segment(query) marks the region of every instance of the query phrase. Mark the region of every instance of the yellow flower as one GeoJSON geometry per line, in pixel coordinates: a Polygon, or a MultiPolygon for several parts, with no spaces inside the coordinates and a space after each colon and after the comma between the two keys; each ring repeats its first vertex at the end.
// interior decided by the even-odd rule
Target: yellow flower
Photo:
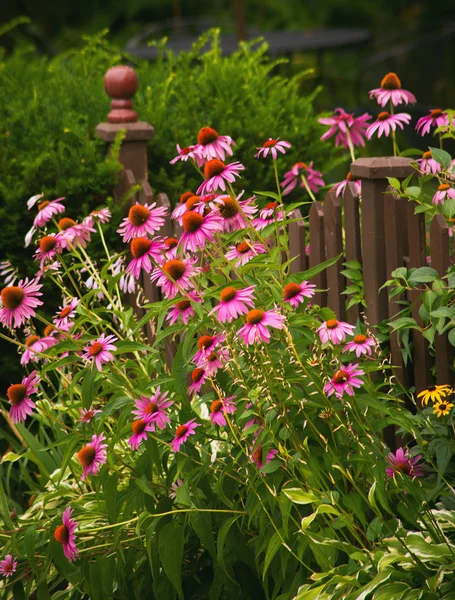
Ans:
{"type": "Polygon", "coordinates": [[[445,416],[449,414],[451,409],[453,408],[454,404],[443,400],[442,400],[435,403],[433,409],[434,407],[434,413],[437,414],[438,418],[442,416],[443,415],[445,416]]]}
{"type": "Polygon", "coordinates": [[[417,395],[418,398],[421,398],[422,405],[426,406],[430,400],[433,402],[439,402],[445,397],[451,394],[452,390],[448,384],[443,385],[429,386],[428,389],[424,390],[417,395]]]}

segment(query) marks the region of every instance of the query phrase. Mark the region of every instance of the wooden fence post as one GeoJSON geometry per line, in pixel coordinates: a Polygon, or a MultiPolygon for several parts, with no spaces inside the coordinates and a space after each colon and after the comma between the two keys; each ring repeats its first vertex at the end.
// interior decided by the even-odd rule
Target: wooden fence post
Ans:
{"type": "Polygon", "coordinates": [[[387,177],[403,179],[414,172],[410,159],[402,157],[385,157],[381,158],[364,158],[356,160],[351,166],[350,171],[353,177],[362,179],[362,237],[363,259],[363,272],[368,319],[371,325],[375,325],[388,317],[388,306],[387,293],[385,289],[378,291],[389,277],[386,268],[386,259],[385,248],[388,241],[384,223],[384,193],[389,185],[387,177]]]}

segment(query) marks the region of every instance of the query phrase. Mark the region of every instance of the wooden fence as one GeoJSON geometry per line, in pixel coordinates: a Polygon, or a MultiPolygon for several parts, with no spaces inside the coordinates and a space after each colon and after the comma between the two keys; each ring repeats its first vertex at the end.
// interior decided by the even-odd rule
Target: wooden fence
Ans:
{"type": "MultiPolygon", "coordinates": [[[[348,183],[343,199],[337,198],[334,192],[327,193],[324,202],[315,202],[310,209],[308,231],[303,219],[289,225],[290,255],[297,258],[291,265],[292,272],[299,272],[342,254],[342,259],[314,278],[319,290],[314,300],[318,305],[330,307],[340,320],[346,320],[354,324],[360,316],[358,304],[346,311],[346,296],[342,294],[348,285],[342,273],[342,262],[353,260],[362,264],[366,305],[366,318],[371,325],[376,325],[385,319],[394,317],[400,309],[397,297],[389,302],[386,288],[381,290],[393,270],[402,266],[413,268],[427,265],[425,221],[423,214],[414,214],[414,204],[393,194],[393,189],[388,187],[388,176],[401,180],[413,172],[410,159],[399,157],[357,159],[351,166],[351,174],[362,181],[361,199],[357,194],[353,183],[348,183]],[[310,245],[309,258],[305,251],[308,240],[310,245]]],[[[112,108],[107,121],[96,128],[96,134],[110,145],[119,130],[126,130],[120,153],[120,160],[124,168],[114,194],[115,199],[123,197],[127,191],[139,183],[140,189],[132,198],[132,202],[150,203],[171,207],[166,194],[154,196],[148,180],[147,143],[153,136],[153,128],[147,123],[138,121],[131,100],[138,88],[137,76],[132,68],[119,65],[109,70],[105,77],[105,88],[112,101],[112,108]]],[[[454,383],[453,350],[446,335],[437,335],[434,345],[434,359],[425,339],[419,331],[413,330],[413,364],[404,365],[396,333],[391,334],[390,347],[396,376],[406,386],[415,385],[417,392],[434,384],[454,383]],[[436,378],[432,376],[431,367],[435,362],[436,378]]],[[[449,232],[444,218],[436,214],[430,228],[431,266],[444,276],[450,263],[453,244],[449,244],[449,232]]],[[[150,301],[160,300],[160,292],[148,278],[144,278],[145,293],[150,301]]],[[[420,324],[418,291],[412,291],[408,298],[412,304],[412,316],[420,324]]],[[[161,234],[169,236],[174,234],[172,221],[168,220],[161,234]]],[[[173,348],[169,347],[167,351],[171,360],[173,348]]]]}

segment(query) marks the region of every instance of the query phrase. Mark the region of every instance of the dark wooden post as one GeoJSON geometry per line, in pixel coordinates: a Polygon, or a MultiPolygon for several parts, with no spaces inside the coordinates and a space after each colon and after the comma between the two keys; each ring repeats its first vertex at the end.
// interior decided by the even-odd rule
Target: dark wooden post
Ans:
{"type": "Polygon", "coordinates": [[[104,84],[106,92],[111,99],[111,110],[107,117],[108,121],[97,126],[95,131],[96,135],[111,146],[117,133],[121,130],[125,130],[125,137],[121,146],[119,159],[124,168],[120,181],[114,191],[114,196],[117,200],[124,195],[128,188],[137,183],[141,184],[148,180],[147,149],[147,142],[153,137],[154,129],[150,124],[138,120],[138,115],[133,109],[132,99],[138,88],[138,80],[135,70],[128,66],[120,65],[109,68],[104,79],[104,84]]]}
{"type": "Polygon", "coordinates": [[[378,291],[388,278],[386,270],[386,257],[385,248],[388,241],[388,234],[385,230],[384,221],[384,194],[388,185],[387,177],[403,179],[414,172],[410,159],[401,157],[359,159],[352,163],[350,170],[352,176],[362,180],[362,226],[363,272],[368,319],[371,325],[376,325],[388,316],[387,290],[378,291]]]}

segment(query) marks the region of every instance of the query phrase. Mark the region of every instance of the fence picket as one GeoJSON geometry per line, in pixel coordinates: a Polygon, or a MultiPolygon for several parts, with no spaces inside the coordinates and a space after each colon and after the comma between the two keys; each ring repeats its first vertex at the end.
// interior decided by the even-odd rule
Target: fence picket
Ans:
{"type": "MultiPolygon", "coordinates": [[[[326,194],[324,205],[324,231],[326,255],[326,260],[333,258],[344,252],[343,246],[342,225],[342,217],[340,200],[332,190],[326,194]]],[[[345,296],[341,294],[345,287],[345,278],[341,273],[343,257],[338,262],[327,269],[328,305],[336,314],[339,320],[345,321],[346,317],[346,311],[345,296]]]]}
{"type": "MultiPolygon", "coordinates": [[[[310,267],[315,266],[326,260],[325,253],[324,218],[324,209],[321,202],[314,202],[310,209],[309,216],[310,238],[310,267]]],[[[313,278],[313,281],[319,290],[314,297],[314,303],[324,307],[327,306],[327,280],[326,271],[323,271],[313,278]]]]}
{"type": "Polygon", "coordinates": [[[297,273],[306,270],[307,266],[306,253],[306,247],[305,226],[300,209],[295,209],[291,217],[293,219],[299,219],[299,220],[289,224],[288,229],[289,242],[290,258],[297,257],[290,265],[290,273],[297,273]]]}
{"type": "MultiPolygon", "coordinates": [[[[360,217],[360,200],[354,183],[349,182],[345,190],[343,201],[344,209],[345,250],[346,261],[355,261],[362,264],[361,236],[360,217]]],[[[348,320],[352,325],[356,323],[360,315],[360,305],[354,305],[347,310],[348,320]]]]}

